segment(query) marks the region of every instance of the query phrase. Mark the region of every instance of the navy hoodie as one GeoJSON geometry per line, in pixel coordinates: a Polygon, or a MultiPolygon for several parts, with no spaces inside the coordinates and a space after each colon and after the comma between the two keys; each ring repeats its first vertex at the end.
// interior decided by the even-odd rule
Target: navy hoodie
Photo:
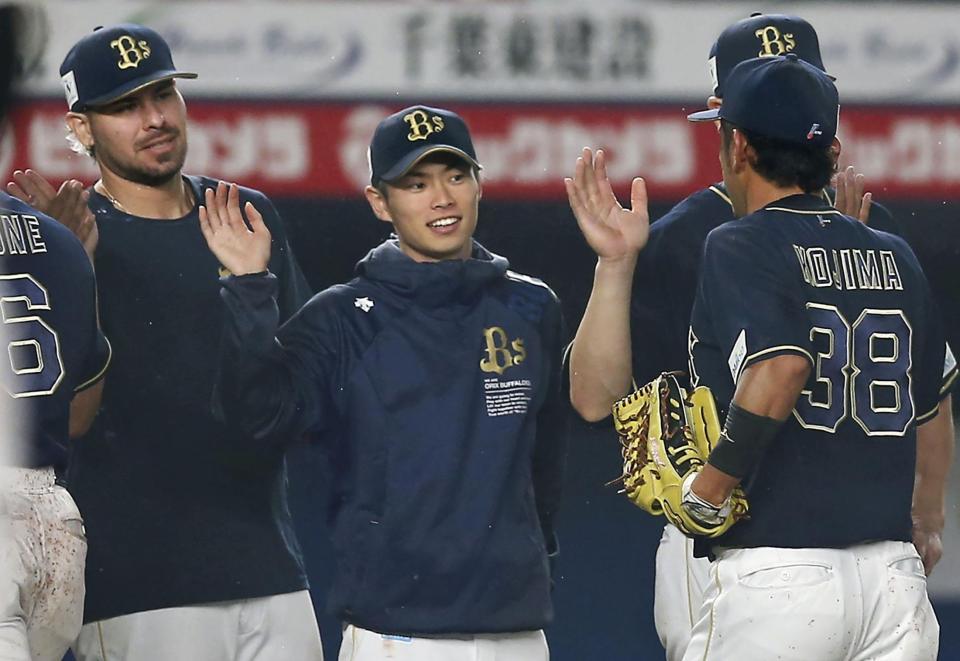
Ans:
{"type": "Polygon", "coordinates": [[[265,443],[307,434],[322,436],[332,458],[335,499],[333,531],[338,563],[328,602],[332,611],[344,621],[381,633],[428,635],[524,631],[542,628],[552,620],[548,555],[556,551],[554,525],[565,454],[563,398],[561,392],[562,321],[557,297],[543,282],[508,271],[508,262],[475,243],[471,259],[418,263],[404,255],[395,240],[387,240],[357,265],[357,278],[319,293],[277,331],[276,278],[268,274],[224,278],[222,294],[228,308],[215,407],[219,414],[265,443]]]}

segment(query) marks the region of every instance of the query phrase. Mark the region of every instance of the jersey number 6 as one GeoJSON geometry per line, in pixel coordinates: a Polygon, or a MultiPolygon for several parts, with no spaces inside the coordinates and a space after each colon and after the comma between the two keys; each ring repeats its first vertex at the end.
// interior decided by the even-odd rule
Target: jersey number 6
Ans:
{"type": "Polygon", "coordinates": [[[3,322],[2,337],[7,349],[8,362],[0,361],[11,369],[2,378],[3,387],[13,398],[50,395],[57,390],[64,373],[58,335],[43,319],[36,315],[37,310],[50,310],[47,290],[29,274],[0,275],[0,310],[3,322]]]}

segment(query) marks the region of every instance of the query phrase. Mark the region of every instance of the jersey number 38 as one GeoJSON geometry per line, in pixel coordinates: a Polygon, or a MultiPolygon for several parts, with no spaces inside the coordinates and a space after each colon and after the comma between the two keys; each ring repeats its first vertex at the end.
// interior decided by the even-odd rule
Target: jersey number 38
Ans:
{"type": "Polygon", "coordinates": [[[834,433],[842,421],[849,416],[870,436],[902,436],[914,419],[915,411],[911,388],[912,330],[901,310],[866,309],[851,324],[835,306],[809,303],[808,311],[813,323],[809,336],[817,349],[814,386],[801,392],[794,412],[802,426],[834,433]]]}

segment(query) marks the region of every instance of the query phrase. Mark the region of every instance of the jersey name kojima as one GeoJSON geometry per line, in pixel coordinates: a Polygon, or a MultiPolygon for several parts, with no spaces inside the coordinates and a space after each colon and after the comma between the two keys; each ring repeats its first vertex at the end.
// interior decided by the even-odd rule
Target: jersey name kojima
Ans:
{"type": "Polygon", "coordinates": [[[813,287],[832,287],[845,290],[903,290],[903,285],[894,253],[888,250],[858,249],[827,249],[819,246],[805,247],[794,244],[793,247],[798,260],[804,280],[813,287]]]}

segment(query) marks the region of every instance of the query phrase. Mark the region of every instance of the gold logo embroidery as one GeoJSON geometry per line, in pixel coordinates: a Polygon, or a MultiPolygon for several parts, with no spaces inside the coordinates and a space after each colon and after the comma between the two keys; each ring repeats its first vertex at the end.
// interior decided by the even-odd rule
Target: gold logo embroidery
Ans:
{"type": "Polygon", "coordinates": [[[795,49],[796,43],[793,33],[781,33],[778,28],[772,25],[769,25],[755,31],[755,35],[761,40],[761,49],[757,57],[767,57],[783,55],[795,49]]]}
{"type": "Polygon", "coordinates": [[[431,116],[422,110],[416,110],[403,116],[403,120],[407,123],[411,130],[407,137],[408,141],[425,140],[431,133],[442,131],[444,127],[443,118],[435,115],[431,116]]]}
{"type": "Polygon", "coordinates": [[[115,48],[120,55],[120,59],[117,64],[119,69],[136,68],[142,60],[149,58],[151,51],[149,44],[146,40],[135,41],[130,35],[123,35],[110,43],[111,48],[115,48]]]}
{"type": "Polygon", "coordinates": [[[231,275],[232,275],[231,271],[225,267],[221,265],[218,270],[218,274],[220,278],[227,277],[231,275]]]}
{"type": "Polygon", "coordinates": [[[508,368],[521,364],[526,358],[526,352],[522,338],[518,338],[510,342],[506,333],[501,327],[490,327],[483,330],[486,347],[485,351],[486,357],[480,360],[480,369],[485,372],[494,372],[501,376],[508,368]]]}

